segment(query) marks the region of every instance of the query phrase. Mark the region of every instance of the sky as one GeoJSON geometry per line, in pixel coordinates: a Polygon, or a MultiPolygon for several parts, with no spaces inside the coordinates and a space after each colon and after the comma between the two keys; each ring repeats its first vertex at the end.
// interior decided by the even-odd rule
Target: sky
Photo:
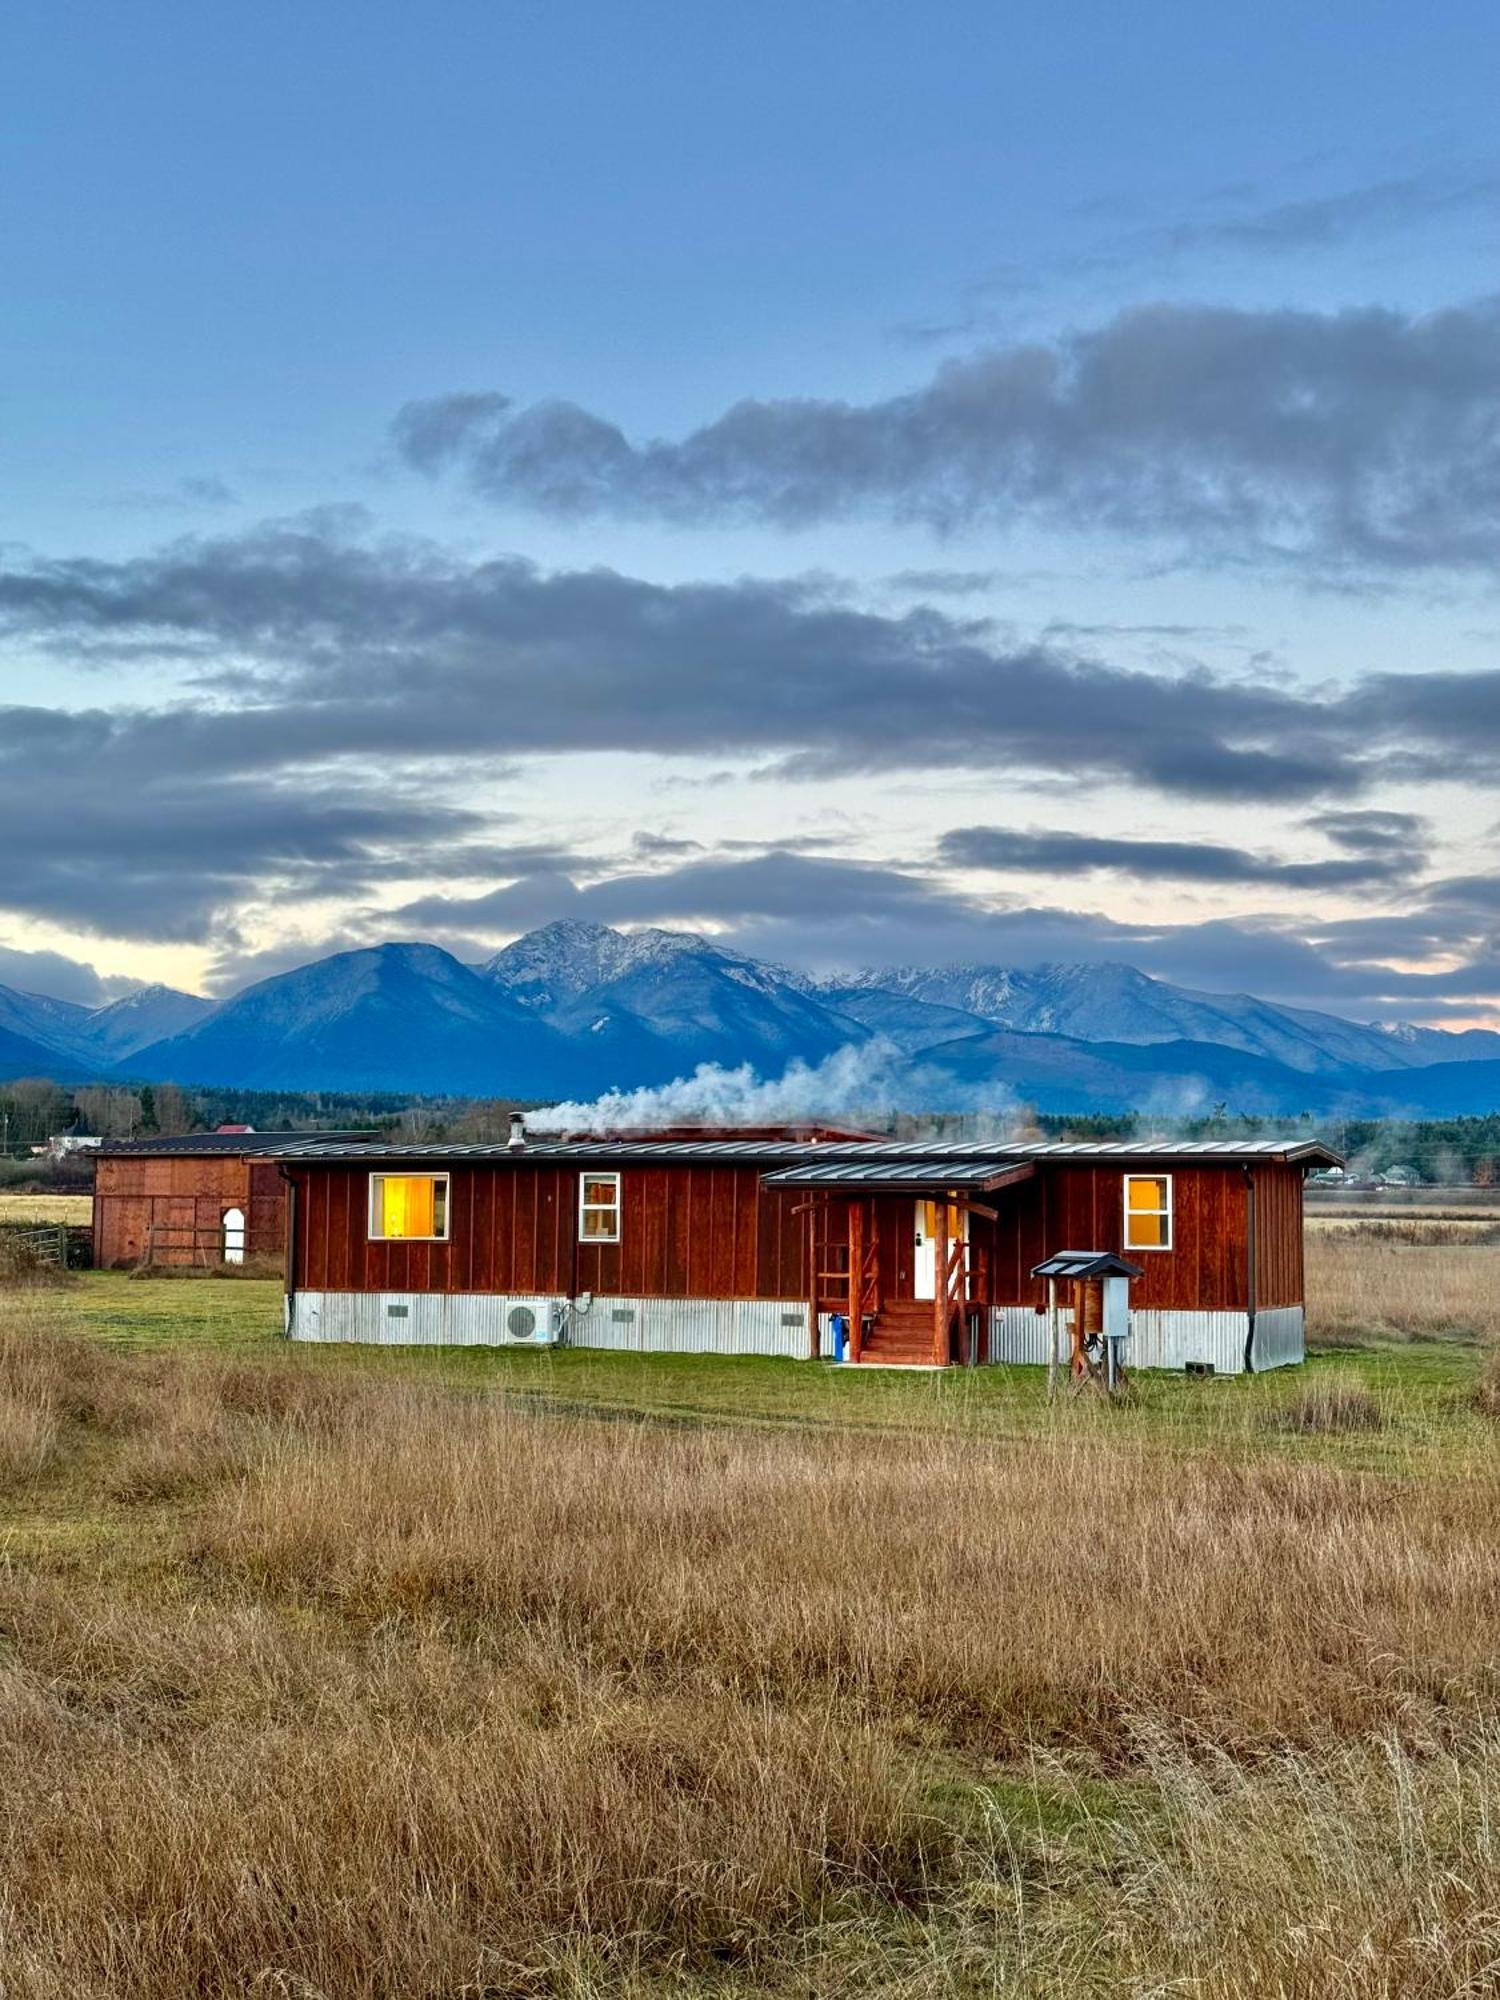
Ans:
{"type": "Polygon", "coordinates": [[[1168,979],[1371,1019],[1500,1025],[1500,146],[1493,127],[1500,17],[1485,5],[951,5],[387,4],[90,7],[18,0],[0,40],[0,983],[95,1003],[149,979],[218,994],[333,949],[419,936],[473,960],[552,918],[691,928],[797,966],[1114,959],[1168,979]]]}

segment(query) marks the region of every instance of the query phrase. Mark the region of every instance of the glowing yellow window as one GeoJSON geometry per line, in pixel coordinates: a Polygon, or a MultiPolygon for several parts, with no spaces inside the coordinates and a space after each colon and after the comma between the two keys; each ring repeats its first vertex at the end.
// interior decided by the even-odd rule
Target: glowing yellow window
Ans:
{"type": "Polygon", "coordinates": [[[1170,1249],[1172,1241],[1172,1181],[1170,1176],[1125,1176],[1125,1245],[1127,1249],[1170,1249]]]}
{"type": "Polygon", "coordinates": [[[620,1241],[621,1179],[618,1173],[583,1173],[580,1178],[580,1238],[592,1242],[616,1242],[620,1241]]]}
{"type": "Polygon", "coordinates": [[[391,1175],[375,1174],[370,1177],[369,1233],[372,1240],[446,1240],[448,1233],[448,1175],[391,1175]]]}

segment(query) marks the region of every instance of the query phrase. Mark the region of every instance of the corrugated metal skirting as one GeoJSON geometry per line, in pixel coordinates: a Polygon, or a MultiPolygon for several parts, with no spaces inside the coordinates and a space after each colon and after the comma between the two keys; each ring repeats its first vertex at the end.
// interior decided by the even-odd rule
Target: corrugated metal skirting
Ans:
{"type": "MultiPolygon", "coordinates": [[[[615,1351],[713,1353],[808,1358],[810,1309],[804,1300],[659,1299],[595,1296],[587,1311],[569,1314],[565,1339],[568,1345],[615,1351]]],[[[441,1345],[510,1345],[505,1325],[511,1307],[531,1299],[490,1294],[302,1292],[288,1302],[288,1337],[305,1341],[441,1345]]],[[[1217,1375],[1243,1372],[1248,1319],[1243,1312],[1134,1311],[1125,1357],[1127,1367],[1181,1370],[1190,1364],[1209,1364],[1217,1375]]],[[[1011,1306],[991,1310],[989,1356],[996,1363],[1045,1365],[1046,1317],[1029,1307],[1011,1306]]],[[[1301,1307],[1263,1310],[1257,1315],[1254,1366],[1259,1371],[1304,1360],[1304,1316],[1301,1307]]],[[[833,1353],[827,1314],[819,1315],[819,1353],[833,1353]]],[[[1066,1313],[1059,1359],[1067,1356],[1066,1313]]]]}
{"type": "MultiPolygon", "coordinates": [[[[1190,1365],[1211,1365],[1217,1375],[1243,1373],[1249,1321],[1245,1312],[1137,1310],[1130,1314],[1131,1331],[1124,1356],[1126,1367],[1181,1370],[1190,1365]]],[[[1009,1306],[991,1309],[990,1356],[994,1362],[1045,1365],[1047,1358],[1046,1318],[1030,1307],[1009,1306]]],[[[1304,1360],[1302,1307],[1261,1310],[1257,1316],[1253,1365],[1257,1372],[1304,1360]]],[[[1067,1359],[1068,1343],[1064,1332],[1059,1339],[1059,1359],[1067,1359]]],[[[1069,1314],[1059,1315],[1066,1326],[1069,1314]]]]}
{"type": "MultiPolygon", "coordinates": [[[[587,1311],[570,1313],[564,1340],[571,1346],[629,1351],[749,1354],[807,1358],[809,1342],[809,1309],[806,1301],[659,1299],[594,1296],[587,1311]]],[[[530,1297],[489,1294],[300,1292],[289,1304],[287,1332],[291,1338],[306,1341],[406,1345],[530,1345],[507,1339],[506,1318],[514,1305],[535,1303],[530,1297]]]]}
{"type": "Polygon", "coordinates": [[[1252,1367],[1258,1372],[1282,1366],[1299,1364],[1305,1360],[1305,1311],[1300,1305],[1273,1309],[1262,1309],[1257,1313],[1252,1367]]]}
{"type": "Polygon", "coordinates": [[[692,1352],[808,1358],[809,1349],[809,1308],[806,1300],[747,1300],[669,1299],[595,1296],[587,1313],[576,1313],[570,1320],[568,1340],[572,1346],[646,1352],[692,1352]]]}

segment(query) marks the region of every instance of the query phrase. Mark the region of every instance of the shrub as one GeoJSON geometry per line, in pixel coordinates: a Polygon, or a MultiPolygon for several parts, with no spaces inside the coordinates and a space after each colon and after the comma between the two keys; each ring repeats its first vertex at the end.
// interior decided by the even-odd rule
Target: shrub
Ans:
{"type": "Polygon", "coordinates": [[[1383,1427],[1383,1417],[1378,1403],[1371,1393],[1355,1381],[1339,1378],[1312,1383],[1274,1413],[1271,1420],[1277,1428],[1306,1435],[1376,1431],[1383,1427]]]}

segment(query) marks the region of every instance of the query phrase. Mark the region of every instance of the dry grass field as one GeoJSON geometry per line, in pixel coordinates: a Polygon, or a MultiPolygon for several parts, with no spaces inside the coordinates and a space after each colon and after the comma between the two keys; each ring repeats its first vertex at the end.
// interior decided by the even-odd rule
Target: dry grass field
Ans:
{"type": "Polygon", "coordinates": [[[1459,1996],[1496,1991],[1500,1959],[1500,1372],[1482,1336],[1500,1250],[1432,1305],[1440,1246],[1373,1241],[1362,1264],[1340,1243],[1314,1244],[1312,1289],[1329,1352],[1302,1370],[1240,1382],[1142,1381],[1127,1410],[1045,1409],[1037,1370],[881,1380],[796,1365],[659,1357],[287,1350],[276,1342],[274,1286],[95,1277],[44,1295],[0,1294],[0,1991],[10,2000],[539,1996],[879,1996],[1459,1996]]]}
{"type": "Polygon", "coordinates": [[[61,1193],[31,1194],[0,1192],[0,1224],[41,1225],[63,1223],[86,1227],[92,1219],[92,1196],[86,1193],[61,1193]]]}
{"type": "Polygon", "coordinates": [[[1362,1342],[1372,1337],[1437,1338],[1460,1336],[1500,1339],[1500,1221],[1478,1223],[1372,1221],[1363,1225],[1342,1220],[1308,1226],[1306,1256],[1310,1343],[1362,1342]]]}

